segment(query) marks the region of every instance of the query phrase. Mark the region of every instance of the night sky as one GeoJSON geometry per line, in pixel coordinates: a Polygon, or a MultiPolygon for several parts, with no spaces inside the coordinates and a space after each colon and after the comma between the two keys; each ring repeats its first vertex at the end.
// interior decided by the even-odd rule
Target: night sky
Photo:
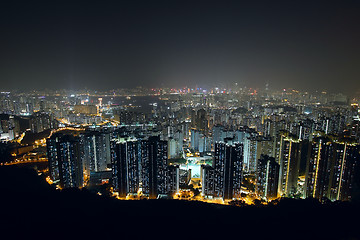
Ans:
{"type": "Polygon", "coordinates": [[[32,1],[12,1],[0,4],[0,89],[29,89],[52,88],[80,89],[84,87],[101,90],[135,86],[156,87],[182,87],[186,86],[211,87],[231,87],[236,82],[243,86],[254,87],[264,87],[267,82],[271,88],[294,88],[311,91],[318,90],[338,91],[350,94],[360,89],[360,1],[250,1],[246,3],[242,1],[149,1],[117,1],[113,3],[102,1],[48,1],[44,2],[32,1]]]}

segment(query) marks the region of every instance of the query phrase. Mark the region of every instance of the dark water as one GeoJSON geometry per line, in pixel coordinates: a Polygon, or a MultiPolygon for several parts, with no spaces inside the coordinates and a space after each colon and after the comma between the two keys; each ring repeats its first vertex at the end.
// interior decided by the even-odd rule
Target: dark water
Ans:
{"type": "MultiPolygon", "coordinates": [[[[122,105],[127,105],[131,104],[132,106],[136,106],[140,107],[145,110],[150,110],[154,107],[153,106],[149,104],[153,103],[157,103],[157,107],[161,107],[165,105],[165,103],[162,99],[161,101],[158,96],[131,96],[130,99],[127,98],[123,96],[118,96],[114,97],[108,96],[103,96],[102,99],[102,103],[104,104],[108,104],[109,102],[113,105],[124,106],[122,105]]],[[[90,102],[93,104],[97,104],[99,103],[98,98],[100,97],[90,97],[90,102]]]]}

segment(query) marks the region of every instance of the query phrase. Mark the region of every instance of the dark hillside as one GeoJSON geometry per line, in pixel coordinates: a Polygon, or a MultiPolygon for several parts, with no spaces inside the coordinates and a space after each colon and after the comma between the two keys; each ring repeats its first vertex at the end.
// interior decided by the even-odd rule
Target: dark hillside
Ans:
{"type": "Polygon", "coordinates": [[[55,190],[46,183],[44,179],[31,169],[5,166],[0,168],[1,216],[1,228],[4,234],[10,234],[15,237],[32,237],[48,239],[124,239],[153,238],[168,239],[176,237],[183,239],[193,239],[195,235],[212,239],[217,236],[221,239],[227,238],[236,239],[359,239],[358,218],[360,210],[358,204],[348,203],[339,203],[321,204],[313,200],[282,199],[277,205],[236,207],[190,201],[168,200],[156,200],[122,201],[93,194],[87,190],[71,189],[60,191],[55,190]]]}

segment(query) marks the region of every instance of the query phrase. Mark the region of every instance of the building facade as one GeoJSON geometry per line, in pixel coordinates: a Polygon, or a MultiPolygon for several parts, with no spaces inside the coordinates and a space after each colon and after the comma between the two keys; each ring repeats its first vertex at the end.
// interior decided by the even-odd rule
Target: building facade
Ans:
{"type": "Polygon", "coordinates": [[[47,153],[49,162],[50,176],[53,181],[59,181],[59,185],[63,188],[78,187],[76,188],[83,187],[83,183],[84,179],[83,170],[82,155],[80,143],[80,138],[72,135],[59,134],[55,134],[47,140],[47,153]]]}
{"type": "Polygon", "coordinates": [[[232,143],[230,144],[222,142],[217,142],[219,143],[215,143],[215,154],[213,164],[213,166],[202,166],[203,195],[208,196],[215,198],[230,199],[239,198],[241,193],[241,187],[243,160],[244,157],[243,152],[243,145],[238,143],[232,143]]]}
{"type": "Polygon", "coordinates": [[[272,199],[276,199],[278,196],[278,189],[279,173],[279,169],[280,167],[278,163],[276,163],[275,158],[271,157],[267,155],[261,155],[260,159],[258,161],[257,166],[256,177],[256,181],[255,192],[257,196],[263,199],[271,200],[272,199]]]}

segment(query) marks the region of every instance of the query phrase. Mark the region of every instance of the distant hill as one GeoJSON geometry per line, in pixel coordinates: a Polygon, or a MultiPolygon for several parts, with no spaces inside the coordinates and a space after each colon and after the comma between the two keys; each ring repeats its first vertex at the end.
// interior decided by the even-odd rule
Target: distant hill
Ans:
{"type": "Polygon", "coordinates": [[[24,137],[21,142],[21,144],[25,145],[30,144],[34,144],[35,141],[41,139],[49,137],[50,133],[51,133],[51,129],[47,129],[39,133],[35,133],[28,131],[26,132],[24,137]]]}
{"type": "Polygon", "coordinates": [[[175,238],[186,239],[195,239],[195,234],[201,236],[199,239],[239,239],[358,239],[359,234],[358,227],[359,205],[352,203],[335,203],[323,205],[313,200],[306,200],[284,199],[274,206],[255,206],[237,207],[204,203],[193,201],[167,200],[153,200],[123,201],[94,194],[85,189],[68,189],[61,191],[56,190],[45,182],[42,176],[38,176],[35,170],[13,166],[2,166],[0,170],[1,213],[0,218],[0,229],[4,235],[11,234],[11,239],[36,237],[42,239],[136,239],[140,238],[171,239],[175,238]]]}

